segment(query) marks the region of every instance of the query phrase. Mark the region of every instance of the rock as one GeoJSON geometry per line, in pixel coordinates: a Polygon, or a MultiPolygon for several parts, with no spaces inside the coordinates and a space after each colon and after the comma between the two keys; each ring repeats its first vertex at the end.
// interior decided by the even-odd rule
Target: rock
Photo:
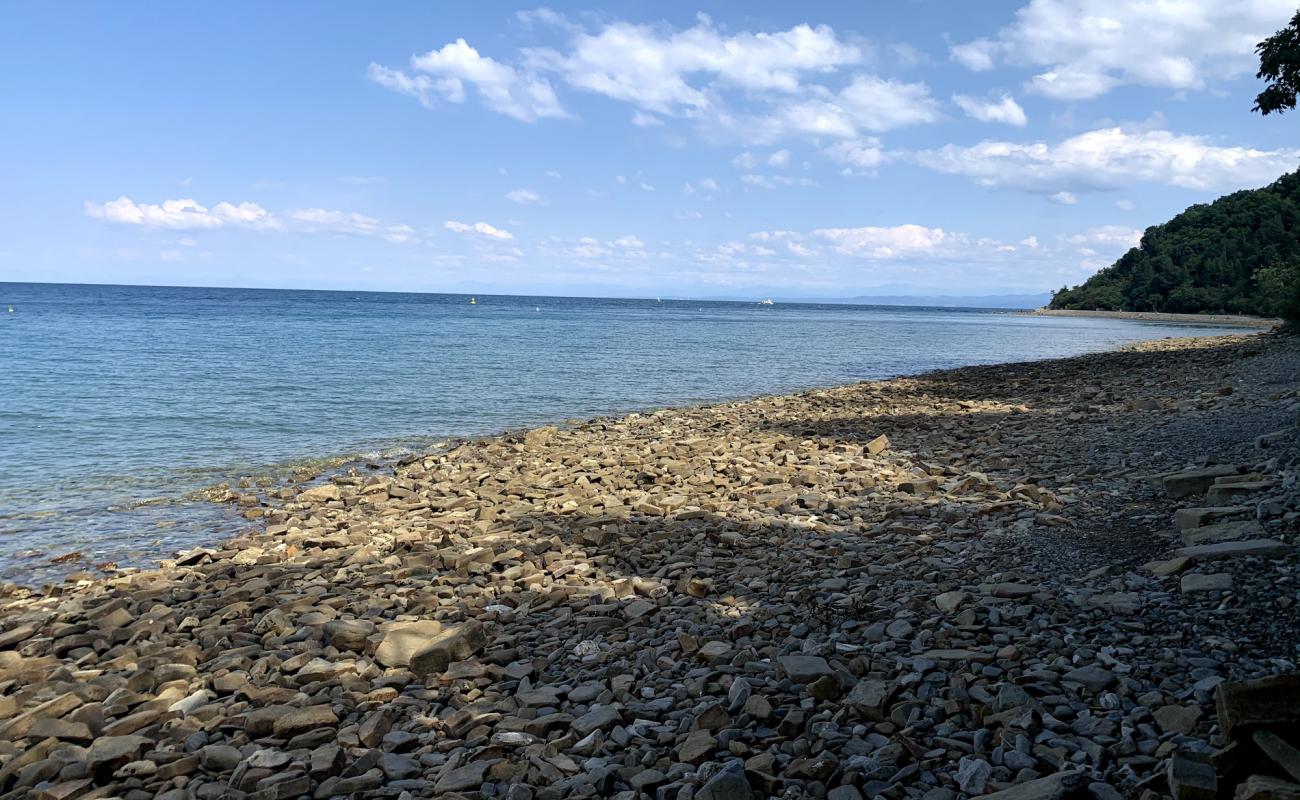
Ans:
{"type": "Polygon", "coordinates": [[[1266,530],[1255,520],[1246,519],[1225,521],[1199,527],[1186,528],[1181,531],[1181,538],[1185,546],[1238,540],[1266,536],[1266,530]]]}
{"type": "Polygon", "coordinates": [[[442,631],[443,627],[440,622],[433,620],[417,620],[413,621],[391,623],[382,629],[382,639],[375,650],[375,661],[387,667],[408,667],[412,657],[430,644],[442,631]]]}
{"type": "Polygon", "coordinates": [[[1213,525],[1226,520],[1235,519],[1248,519],[1252,514],[1249,506],[1231,506],[1229,507],[1204,507],[1179,509],[1175,510],[1173,519],[1175,527],[1181,532],[1190,529],[1213,525]]]}
{"type": "Polygon", "coordinates": [[[691,732],[679,746],[677,752],[678,758],[681,762],[698,765],[710,757],[716,748],[716,738],[707,730],[696,730],[691,732]]]}
{"type": "Polygon", "coordinates": [[[597,730],[605,730],[621,722],[622,717],[618,710],[608,705],[595,707],[572,722],[571,727],[579,736],[585,736],[597,730]]]}
{"type": "Polygon", "coordinates": [[[202,767],[207,771],[221,773],[233,771],[243,760],[243,756],[237,748],[227,745],[217,745],[206,745],[198,751],[199,761],[202,767]]]}
{"type": "Polygon", "coordinates": [[[939,610],[945,613],[951,613],[961,606],[969,597],[968,593],[961,591],[948,591],[936,596],[934,601],[939,610]]]}
{"type": "Polygon", "coordinates": [[[1217,478],[1239,474],[1236,466],[1222,465],[1214,465],[1208,467],[1193,469],[1164,475],[1161,479],[1162,485],[1171,498],[1175,499],[1203,493],[1212,486],[1217,478]]]}
{"type": "Polygon", "coordinates": [[[325,624],[324,632],[331,645],[339,650],[360,652],[364,651],[368,643],[368,637],[375,632],[375,626],[373,622],[362,620],[334,620],[325,624]]]}
{"type": "Polygon", "coordinates": [[[321,502],[338,501],[342,499],[341,489],[336,485],[332,484],[324,484],[319,486],[308,489],[300,493],[298,497],[299,502],[321,502]]]}
{"type": "Polygon", "coordinates": [[[1167,705],[1157,709],[1152,713],[1162,733],[1172,733],[1187,735],[1193,731],[1201,718],[1202,712],[1200,706],[1176,705],[1167,705]]]}
{"type": "Polygon", "coordinates": [[[888,703],[894,691],[894,685],[883,680],[869,679],[864,679],[857,682],[844,699],[842,704],[852,709],[864,718],[875,721],[882,721],[886,718],[888,703]]]}
{"type": "Polygon", "coordinates": [[[747,780],[740,774],[727,770],[718,773],[701,787],[695,796],[699,800],[753,800],[754,795],[747,780]]]}
{"type": "Polygon", "coordinates": [[[1265,491],[1273,488],[1275,484],[1270,481],[1241,481],[1233,482],[1216,483],[1206,491],[1206,501],[1212,506],[1221,506],[1248,499],[1250,495],[1265,491]]]}
{"type": "Polygon", "coordinates": [[[1196,561],[1210,561],[1228,558],[1249,557],[1276,558],[1286,556],[1293,548],[1282,542],[1269,539],[1263,539],[1198,545],[1180,548],[1176,554],[1196,561]]]}
{"type": "Polygon", "coordinates": [[[993,772],[992,766],[982,759],[970,757],[962,757],[959,762],[955,777],[957,784],[961,791],[973,796],[984,794],[986,784],[993,772]]]}
{"type": "Polygon", "coordinates": [[[1066,681],[1081,684],[1090,691],[1095,693],[1103,691],[1115,682],[1115,675],[1111,671],[1095,666],[1083,666],[1068,671],[1062,678],[1066,681]]]}
{"type": "Polygon", "coordinates": [[[1252,775],[1238,785],[1233,796],[1235,800],[1300,800],[1300,784],[1288,782],[1271,776],[1259,775],[1252,775]]]}
{"type": "Polygon", "coordinates": [[[1088,782],[1085,773],[1074,771],[1066,771],[1017,784],[1007,789],[986,794],[981,796],[982,800],[1060,800],[1082,788],[1088,782]]]}
{"type": "Polygon", "coordinates": [[[1272,731],[1266,730],[1256,730],[1252,736],[1252,740],[1259,749],[1263,753],[1294,781],[1300,782],[1300,750],[1272,731]]]}
{"type": "Polygon", "coordinates": [[[276,736],[282,738],[290,738],[306,732],[337,725],[339,720],[330,707],[326,705],[320,705],[294,709],[274,719],[273,729],[276,736]]]}
{"type": "Polygon", "coordinates": [[[1217,776],[1214,769],[1211,765],[1181,755],[1177,755],[1170,759],[1167,771],[1167,781],[1171,795],[1176,800],[1215,800],[1218,787],[1217,776]]]}
{"type": "Polygon", "coordinates": [[[475,619],[444,630],[422,649],[410,658],[410,669],[418,678],[445,672],[451,663],[469,658],[481,651],[487,646],[488,640],[484,626],[475,619]]]}
{"type": "Polygon", "coordinates": [[[833,676],[834,674],[826,660],[822,657],[802,655],[785,655],[777,659],[782,672],[792,681],[799,684],[808,684],[823,676],[833,676]]]}
{"type": "Polygon", "coordinates": [[[488,762],[471,762],[471,763],[454,769],[442,771],[433,787],[434,794],[464,791],[475,789],[483,783],[485,774],[489,766],[488,762]]]}
{"type": "Polygon", "coordinates": [[[1193,573],[1184,575],[1181,580],[1181,591],[1185,594],[1215,591],[1227,591],[1232,588],[1233,578],[1231,574],[1225,573],[1203,574],[1193,573]]]}
{"type": "Polygon", "coordinates": [[[1239,736],[1241,730],[1248,731],[1265,725],[1292,725],[1300,723],[1300,673],[1295,672],[1238,682],[1226,682],[1218,685],[1215,699],[1219,725],[1224,736],[1239,736]]]}
{"type": "Polygon", "coordinates": [[[138,760],[139,755],[152,744],[150,739],[139,735],[122,735],[120,736],[103,736],[96,738],[86,752],[84,761],[88,770],[93,773],[104,771],[112,772],[130,762],[138,760]]]}
{"type": "Polygon", "coordinates": [[[870,455],[877,455],[889,449],[890,445],[890,441],[886,435],[881,434],[868,442],[863,449],[870,455]]]}

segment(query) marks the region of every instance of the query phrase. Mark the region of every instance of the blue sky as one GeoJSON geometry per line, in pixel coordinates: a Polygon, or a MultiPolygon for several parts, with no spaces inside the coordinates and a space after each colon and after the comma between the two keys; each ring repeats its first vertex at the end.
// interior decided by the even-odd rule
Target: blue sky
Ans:
{"type": "Polygon", "coordinates": [[[0,183],[0,280],[651,296],[840,296],[907,293],[986,294],[1050,289],[1079,282],[1134,244],[1143,228],[1228,191],[1259,186],[1300,165],[1295,117],[1253,115],[1255,42],[1287,23],[1295,0],[1028,0],[976,3],[911,0],[904,2],[529,4],[441,3],[11,4],[0,27],[0,183]]]}

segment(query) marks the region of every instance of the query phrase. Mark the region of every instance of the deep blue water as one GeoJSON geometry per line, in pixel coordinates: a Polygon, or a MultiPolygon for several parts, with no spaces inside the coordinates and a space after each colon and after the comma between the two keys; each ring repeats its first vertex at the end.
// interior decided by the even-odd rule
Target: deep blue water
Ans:
{"type": "Polygon", "coordinates": [[[372,459],[432,445],[444,437],[476,435],[566,419],[787,391],[970,364],[1057,357],[1111,348],[1138,339],[1201,334],[1214,329],[1093,319],[1016,316],[997,312],[828,305],[480,296],[476,306],[460,295],[61,285],[0,283],[0,580],[32,580],[53,556],[80,550],[89,562],[137,563],[238,530],[242,522],[225,507],[183,500],[188,492],[242,476],[280,474],[296,463],[360,454],[372,459]]]}

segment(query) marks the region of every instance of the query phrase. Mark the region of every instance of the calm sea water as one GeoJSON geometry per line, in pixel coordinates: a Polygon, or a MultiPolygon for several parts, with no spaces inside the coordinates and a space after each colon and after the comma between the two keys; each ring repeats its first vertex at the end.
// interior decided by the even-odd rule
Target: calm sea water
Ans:
{"type": "Polygon", "coordinates": [[[227,507],[185,499],[190,492],[241,476],[279,474],[304,462],[352,455],[375,459],[433,445],[441,439],[574,418],[779,392],[970,364],[1056,357],[1106,349],[1138,339],[1201,334],[1214,329],[1094,319],[1041,318],[982,311],[823,305],[515,297],[447,295],[59,285],[0,283],[0,580],[40,580],[52,557],[79,550],[89,562],[140,563],[236,531],[244,523],[227,507]]]}

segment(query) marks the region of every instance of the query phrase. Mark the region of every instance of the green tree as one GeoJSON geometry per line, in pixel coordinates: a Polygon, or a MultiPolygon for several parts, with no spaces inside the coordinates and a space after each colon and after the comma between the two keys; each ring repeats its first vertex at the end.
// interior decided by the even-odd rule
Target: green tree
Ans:
{"type": "Polygon", "coordinates": [[[1285,319],[1292,323],[1300,322],[1300,258],[1287,262],[1275,264],[1260,269],[1256,274],[1256,278],[1266,299],[1265,312],[1285,319]]]}
{"type": "Polygon", "coordinates": [[[1193,205],[1164,224],[1147,228],[1139,245],[1081,285],[1055,293],[1051,303],[1052,308],[1207,313],[1236,313],[1277,316],[1284,312],[1275,306],[1295,285],[1286,281],[1300,263],[1300,172],[1284,175],[1268,187],[1232,193],[1209,204],[1193,205]]]}
{"type": "Polygon", "coordinates": [[[1260,58],[1260,67],[1256,77],[1269,83],[1257,97],[1252,111],[1257,111],[1264,115],[1275,112],[1281,113],[1296,108],[1297,94],[1300,90],[1300,11],[1298,11],[1287,26],[1257,45],[1256,51],[1260,58]]]}

